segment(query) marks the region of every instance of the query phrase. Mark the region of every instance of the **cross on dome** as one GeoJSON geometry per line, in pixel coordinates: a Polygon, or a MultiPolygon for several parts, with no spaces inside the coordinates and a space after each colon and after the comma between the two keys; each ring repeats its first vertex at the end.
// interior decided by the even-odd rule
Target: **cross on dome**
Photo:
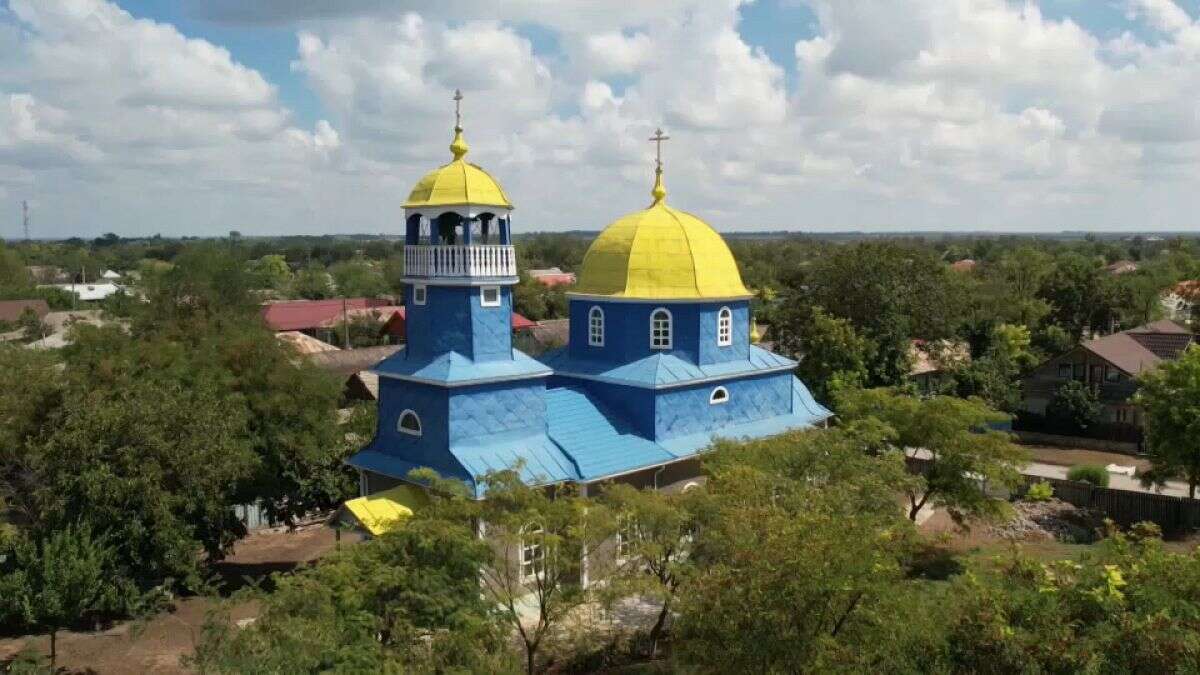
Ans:
{"type": "Polygon", "coordinates": [[[666,190],[662,180],[663,167],[661,149],[662,151],[662,142],[670,139],[670,137],[664,134],[661,128],[657,128],[654,135],[649,140],[656,143],[656,174],[655,183],[651,193],[654,200],[653,205],[658,204],[664,201],[666,196],[666,190]]]}
{"type": "Polygon", "coordinates": [[[455,133],[454,138],[450,146],[450,148],[455,160],[460,160],[469,152],[469,147],[464,138],[461,118],[461,102],[464,98],[460,90],[456,89],[453,98],[455,105],[455,118],[456,120],[454,129],[455,133]]]}

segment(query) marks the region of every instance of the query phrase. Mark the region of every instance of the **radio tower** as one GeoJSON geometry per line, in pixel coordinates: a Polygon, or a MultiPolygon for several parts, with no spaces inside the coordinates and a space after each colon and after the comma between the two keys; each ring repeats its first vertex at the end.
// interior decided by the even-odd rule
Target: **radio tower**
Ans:
{"type": "Polygon", "coordinates": [[[23,200],[22,205],[23,227],[24,237],[27,242],[30,238],[29,217],[29,208],[27,200],[23,200]]]}

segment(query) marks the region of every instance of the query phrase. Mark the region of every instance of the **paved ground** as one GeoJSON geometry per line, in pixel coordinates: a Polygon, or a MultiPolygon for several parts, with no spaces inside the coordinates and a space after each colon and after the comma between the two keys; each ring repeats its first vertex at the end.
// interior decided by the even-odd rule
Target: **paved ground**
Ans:
{"type": "MultiPolygon", "coordinates": [[[[180,662],[181,657],[192,652],[208,612],[216,601],[205,597],[190,597],[177,600],[172,611],[160,614],[143,623],[125,622],[99,632],[64,632],[58,638],[59,665],[70,672],[123,673],[186,673],[180,662]]],[[[232,556],[220,565],[219,572],[228,579],[227,588],[236,588],[247,578],[259,578],[272,572],[290,569],[299,564],[313,560],[332,550],[335,545],[334,532],[321,524],[302,528],[293,532],[271,531],[254,534],[239,542],[232,556]]],[[[46,654],[49,642],[41,635],[18,638],[0,639],[0,659],[8,658],[29,644],[46,654]]],[[[232,608],[234,621],[255,616],[257,609],[253,602],[232,608]]],[[[343,544],[350,538],[343,536],[343,544]]]]}

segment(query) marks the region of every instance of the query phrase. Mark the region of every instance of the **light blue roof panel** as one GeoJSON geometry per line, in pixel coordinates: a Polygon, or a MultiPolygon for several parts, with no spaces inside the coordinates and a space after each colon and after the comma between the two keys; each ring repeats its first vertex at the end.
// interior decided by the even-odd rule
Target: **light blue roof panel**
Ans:
{"type": "Polygon", "coordinates": [[[571,459],[545,434],[534,433],[511,432],[467,439],[451,444],[450,451],[472,476],[479,477],[489,472],[510,469],[518,470],[523,482],[532,485],[540,485],[580,479],[580,475],[571,459]]]}
{"type": "Polygon", "coordinates": [[[559,374],[566,376],[576,375],[621,384],[645,387],[659,387],[682,386],[698,381],[752,375],[758,372],[776,371],[796,367],[796,362],[752,345],[749,349],[748,358],[703,365],[698,365],[669,353],[653,354],[628,363],[616,364],[605,361],[571,359],[568,347],[543,354],[542,360],[559,374]]]}
{"type": "Polygon", "coordinates": [[[547,391],[547,412],[550,436],[577,465],[582,479],[589,480],[672,461],[675,457],[652,441],[636,434],[625,420],[591,396],[581,387],[570,386],[552,388],[547,391]]]}
{"type": "Polygon", "coordinates": [[[372,372],[384,377],[395,377],[450,386],[530,377],[549,376],[552,372],[547,366],[514,348],[513,359],[475,361],[455,351],[447,352],[430,359],[409,359],[406,350],[401,350],[377,365],[372,372]]]}

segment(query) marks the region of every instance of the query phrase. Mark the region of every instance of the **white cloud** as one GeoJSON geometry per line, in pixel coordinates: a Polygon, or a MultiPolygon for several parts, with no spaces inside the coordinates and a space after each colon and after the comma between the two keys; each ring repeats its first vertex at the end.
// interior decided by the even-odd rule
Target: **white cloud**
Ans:
{"type": "Polygon", "coordinates": [[[537,0],[424,0],[396,5],[375,0],[264,0],[254,3],[212,0],[191,7],[199,15],[244,24],[297,22],[297,49],[292,68],[319,99],[328,119],[302,129],[279,100],[278,87],[218,45],[186,37],[170,25],[134,18],[103,0],[9,0],[18,29],[0,23],[0,190],[32,190],[65,235],[79,232],[398,231],[399,203],[422,172],[448,159],[453,89],[462,87],[470,157],[497,176],[518,205],[518,224],[531,228],[597,227],[649,201],[653,148],[646,138],[660,124],[673,136],[665,149],[669,200],[725,228],[1188,227],[1200,205],[1193,183],[1200,159],[1200,25],[1172,0],[1127,0],[1132,19],[1152,28],[1153,39],[1132,30],[1106,41],[1075,21],[1048,18],[1033,0],[808,0],[821,23],[815,38],[795,37],[795,62],[776,63],[739,33],[739,0],[702,0],[545,2],[537,0]],[[553,34],[559,51],[541,55],[526,36],[527,23],[553,34]]]}

